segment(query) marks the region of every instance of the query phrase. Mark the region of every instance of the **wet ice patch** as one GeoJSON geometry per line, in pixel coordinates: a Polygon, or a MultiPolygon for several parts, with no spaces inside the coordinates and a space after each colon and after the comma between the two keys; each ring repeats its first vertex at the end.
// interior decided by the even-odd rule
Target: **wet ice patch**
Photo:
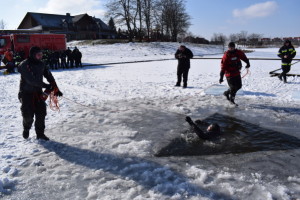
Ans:
{"type": "Polygon", "coordinates": [[[292,99],[300,101],[300,91],[295,91],[293,93],[292,91],[291,97],[292,95],[292,99]]]}
{"type": "MultiPolygon", "coordinates": [[[[208,95],[215,95],[213,96],[223,95],[224,91],[228,90],[228,86],[226,85],[221,85],[213,84],[213,85],[204,90],[204,93],[208,95]]],[[[243,92],[244,91],[240,90],[236,93],[239,94],[243,94],[243,92]]]]}

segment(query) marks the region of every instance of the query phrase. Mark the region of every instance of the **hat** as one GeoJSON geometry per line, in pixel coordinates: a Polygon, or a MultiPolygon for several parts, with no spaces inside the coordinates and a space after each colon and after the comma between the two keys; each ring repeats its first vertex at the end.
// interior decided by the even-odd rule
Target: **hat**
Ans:
{"type": "Polygon", "coordinates": [[[288,40],[285,40],[284,44],[289,43],[289,45],[291,45],[291,41],[287,39],[288,40]]]}
{"type": "Polygon", "coordinates": [[[214,124],[210,124],[210,128],[211,127],[209,131],[210,132],[214,132],[219,133],[221,130],[220,126],[216,123],[212,123],[214,124]]]}
{"type": "Polygon", "coordinates": [[[29,52],[30,56],[30,57],[35,58],[35,56],[38,52],[39,53],[43,51],[39,48],[40,47],[35,46],[31,47],[29,52]]]}
{"type": "Polygon", "coordinates": [[[235,43],[234,42],[230,42],[228,45],[228,47],[232,47],[235,48],[235,43]]]}

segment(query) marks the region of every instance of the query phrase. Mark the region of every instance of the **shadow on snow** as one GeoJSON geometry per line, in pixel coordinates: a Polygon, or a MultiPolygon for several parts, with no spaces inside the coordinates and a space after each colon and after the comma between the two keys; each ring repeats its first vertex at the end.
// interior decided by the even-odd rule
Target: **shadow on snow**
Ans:
{"type": "Polygon", "coordinates": [[[201,188],[193,184],[189,183],[189,180],[181,174],[171,169],[154,162],[140,158],[127,156],[123,157],[115,155],[95,152],[70,146],[69,145],[54,141],[50,141],[41,143],[46,149],[57,154],[61,158],[75,164],[87,167],[91,169],[100,170],[120,176],[126,179],[128,178],[147,188],[164,195],[171,196],[178,194],[185,196],[203,196],[226,199],[232,199],[223,194],[218,194],[201,188]]]}

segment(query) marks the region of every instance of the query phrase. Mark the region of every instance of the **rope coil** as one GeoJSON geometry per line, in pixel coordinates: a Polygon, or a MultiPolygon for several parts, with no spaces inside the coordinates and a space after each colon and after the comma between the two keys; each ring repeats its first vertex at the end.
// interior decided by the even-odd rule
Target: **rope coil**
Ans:
{"type": "Polygon", "coordinates": [[[54,111],[58,111],[59,112],[60,110],[58,98],[55,94],[56,93],[53,89],[49,95],[49,105],[50,109],[54,111]]]}

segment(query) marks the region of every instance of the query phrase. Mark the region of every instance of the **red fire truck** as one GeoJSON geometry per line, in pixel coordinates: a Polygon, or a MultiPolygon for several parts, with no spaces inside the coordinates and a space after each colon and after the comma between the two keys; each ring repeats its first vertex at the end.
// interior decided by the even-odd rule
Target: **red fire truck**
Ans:
{"type": "Polygon", "coordinates": [[[25,53],[25,57],[29,56],[29,51],[32,46],[37,46],[41,48],[42,49],[46,49],[54,51],[66,50],[66,35],[62,34],[13,34],[9,35],[0,35],[0,56],[1,56],[9,49],[15,52],[24,51],[25,53]]]}

